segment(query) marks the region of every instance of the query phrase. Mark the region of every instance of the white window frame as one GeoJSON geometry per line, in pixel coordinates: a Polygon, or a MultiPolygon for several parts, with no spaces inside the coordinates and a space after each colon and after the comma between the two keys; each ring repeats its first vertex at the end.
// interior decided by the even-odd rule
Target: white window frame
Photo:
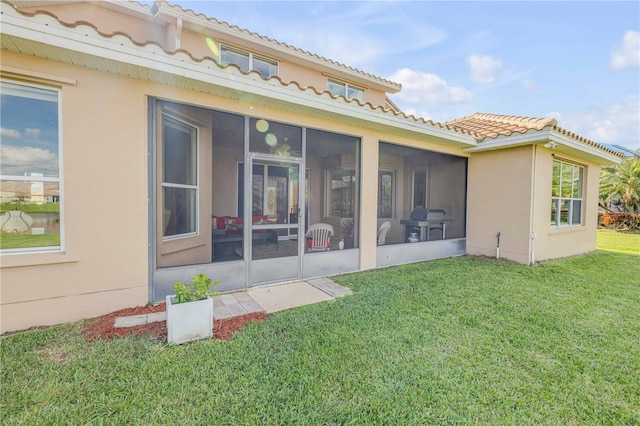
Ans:
{"type": "Polygon", "coordinates": [[[344,87],[344,92],[336,95],[343,95],[347,99],[355,99],[364,102],[365,94],[365,89],[361,87],[353,85],[349,83],[339,80],[332,78],[327,78],[327,89],[330,93],[335,94],[329,89],[329,85],[332,84],[344,87]],[[349,94],[350,90],[356,91],[361,94],[361,97],[350,97],[349,94]]]}
{"type": "MultiPolygon", "coordinates": [[[[199,186],[200,182],[200,155],[199,128],[193,124],[179,118],[176,115],[164,113],[162,117],[163,121],[162,125],[165,126],[165,120],[169,118],[169,122],[174,121],[195,131],[195,146],[196,160],[195,169],[196,184],[194,185],[170,183],[164,181],[164,177],[162,177],[161,183],[162,189],[167,188],[190,189],[195,190],[195,231],[186,233],[167,236],[165,236],[163,230],[162,240],[167,241],[200,235],[200,231],[199,227],[200,221],[200,196],[199,198],[200,190],[199,186]]],[[[164,200],[162,203],[162,208],[164,208],[164,200]]],[[[163,151],[163,157],[165,155],[163,151]]]]}
{"type": "Polygon", "coordinates": [[[220,60],[222,65],[226,65],[233,64],[233,62],[223,62],[222,57],[223,51],[228,51],[247,56],[249,61],[248,70],[242,70],[248,72],[251,70],[255,70],[259,72],[254,66],[254,61],[261,61],[269,64],[275,66],[275,73],[268,75],[260,74],[267,78],[274,76],[278,76],[279,72],[279,65],[278,61],[273,60],[260,55],[257,55],[251,52],[236,48],[231,46],[221,45],[220,48],[220,60]]]}
{"type": "MultiPolygon", "coordinates": [[[[552,187],[552,204],[555,204],[555,216],[550,224],[551,228],[569,227],[582,226],[584,210],[584,188],[586,167],[577,164],[559,159],[554,159],[552,163],[556,163],[560,164],[558,186],[558,195],[554,196],[552,187]],[[564,167],[572,167],[571,184],[571,195],[568,197],[563,197],[562,194],[563,181],[562,180],[564,167]],[[576,174],[579,170],[583,171],[580,180],[580,192],[579,197],[574,197],[574,185],[576,174]],[[561,205],[563,201],[568,201],[567,221],[566,225],[561,223],[561,205]],[[580,210],[579,221],[573,224],[573,213],[574,201],[580,201],[580,210]]],[[[552,181],[553,179],[553,168],[552,166],[552,181]]]]}
{"type": "Polygon", "coordinates": [[[66,248],[64,203],[65,197],[63,184],[64,180],[63,175],[63,141],[62,137],[63,133],[62,106],[62,92],[60,88],[45,86],[6,79],[0,79],[3,83],[7,83],[28,88],[32,88],[56,92],[57,101],[58,119],[58,177],[30,176],[0,175],[0,181],[13,180],[47,183],[58,183],[59,193],[59,197],[60,245],[54,246],[31,247],[7,249],[0,249],[0,254],[6,254],[54,252],[65,252],[66,248]]]}

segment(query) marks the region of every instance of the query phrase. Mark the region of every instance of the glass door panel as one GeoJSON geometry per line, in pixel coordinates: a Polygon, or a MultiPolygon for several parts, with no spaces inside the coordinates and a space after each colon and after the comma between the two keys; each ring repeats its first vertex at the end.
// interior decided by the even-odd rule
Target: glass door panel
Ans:
{"type": "Polygon", "coordinates": [[[251,199],[247,201],[252,207],[252,215],[249,229],[251,237],[250,246],[250,283],[255,283],[297,278],[300,274],[300,243],[297,237],[299,232],[300,196],[300,178],[301,162],[295,162],[254,158],[252,162],[252,184],[251,199]]]}

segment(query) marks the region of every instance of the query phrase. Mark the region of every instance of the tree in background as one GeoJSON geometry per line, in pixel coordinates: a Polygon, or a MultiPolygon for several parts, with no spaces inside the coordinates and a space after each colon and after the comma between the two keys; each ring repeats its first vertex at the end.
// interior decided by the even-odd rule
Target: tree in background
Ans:
{"type": "Polygon", "coordinates": [[[634,213],[640,206],[640,158],[636,157],[631,157],[623,160],[620,164],[602,167],[600,179],[600,198],[606,202],[610,202],[618,200],[625,204],[626,210],[630,213],[634,213]]]}

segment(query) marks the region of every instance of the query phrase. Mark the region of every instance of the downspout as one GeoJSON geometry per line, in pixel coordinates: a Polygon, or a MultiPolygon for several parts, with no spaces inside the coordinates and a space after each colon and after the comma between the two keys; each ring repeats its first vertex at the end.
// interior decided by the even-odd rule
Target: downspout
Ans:
{"type": "Polygon", "coordinates": [[[534,151],[533,174],[532,201],[531,220],[531,252],[530,265],[535,265],[535,240],[537,236],[535,230],[535,219],[536,187],[537,160],[537,145],[534,145],[534,151]]]}

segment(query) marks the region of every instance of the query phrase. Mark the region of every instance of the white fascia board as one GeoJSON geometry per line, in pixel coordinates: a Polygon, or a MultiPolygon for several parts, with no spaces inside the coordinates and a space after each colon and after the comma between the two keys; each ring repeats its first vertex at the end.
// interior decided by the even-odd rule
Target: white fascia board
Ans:
{"type": "Polygon", "coordinates": [[[507,136],[500,136],[494,139],[485,140],[485,142],[479,142],[476,146],[464,149],[465,152],[481,152],[491,150],[501,149],[525,145],[548,140],[549,136],[549,130],[543,130],[539,131],[529,131],[523,134],[518,133],[507,136]]]}
{"type": "Polygon", "coordinates": [[[52,46],[142,67],[256,95],[310,108],[330,112],[355,119],[452,141],[457,144],[476,145],[475,139],[469,135],[412,121],[401,116],[371,110],[370,107],[355,107],[343,101],[336,100],[302,91],[295,85],[284,86],[278,81],[273,84],[263,80],[256,75],[255,78],[241,74],[222,71],[212,62],[210,67],[192,61],[186,54],[168,55],[157,46],[151,46],[157,53],[149,49],[132,46],[85,35],[79,32],[66,30],[4,14],[2,31],[4,34],[35,41],[52,46]],[[180,60],[181,55],[188,60],[180,60]]]}
{"type": "Polygon", "coordinates": [[[184,27],[201,33],[203,27],[208,29],[215,33],[228,37],[231,44],[233,44],[233,39],[237,39],[249,44],[258,46],[264,49],[275,51],[285,57],[295,58],[304,62],[309,62],[317,66],[325,68],[328,72],[332,72],[337,75],[347,75],[349,79],[372,88],[386,92],[392,93],[396,93],[400,91],[400,87],[396,84],[381,80],[350,69],[346,66],[342,66],[332,62],[314,56],[292,47],[286,47],[275,42],[263,39],[257,33],[249,34],[250,30],[240,30],[228,27],[224,24],[214,24],[207,21],[205,19],[193,17],[188,13],[161,6],[158,13],[161,15],[168,16],[176,19],[181,18],[184,23],[184,27]]]}
{"type": "Polygon", "coordinates": [[[564,147],[577,151],[585,156],[595,158],[601,161],[619,163],[620,159],[614,155],[590,145],[581,142],[560,133],[549,128],[538,131],[531,130],[523,134],[514,134],[507,136],[503,136],[484,142],[479,143],[477,146],[463,149],[463,151],[471,153],[515,147],[525,145],[540,143],[555,142],[564,147]]]}
{"type": "Polygon", "coordinates": [[[568,136],[555,131],[550,131],[550,140],[566,147],[580,151],[588,155],[597,157],[611,163],[619,164],[622,160],[620,157],[583,142],[578,141],[568,136]]]}

